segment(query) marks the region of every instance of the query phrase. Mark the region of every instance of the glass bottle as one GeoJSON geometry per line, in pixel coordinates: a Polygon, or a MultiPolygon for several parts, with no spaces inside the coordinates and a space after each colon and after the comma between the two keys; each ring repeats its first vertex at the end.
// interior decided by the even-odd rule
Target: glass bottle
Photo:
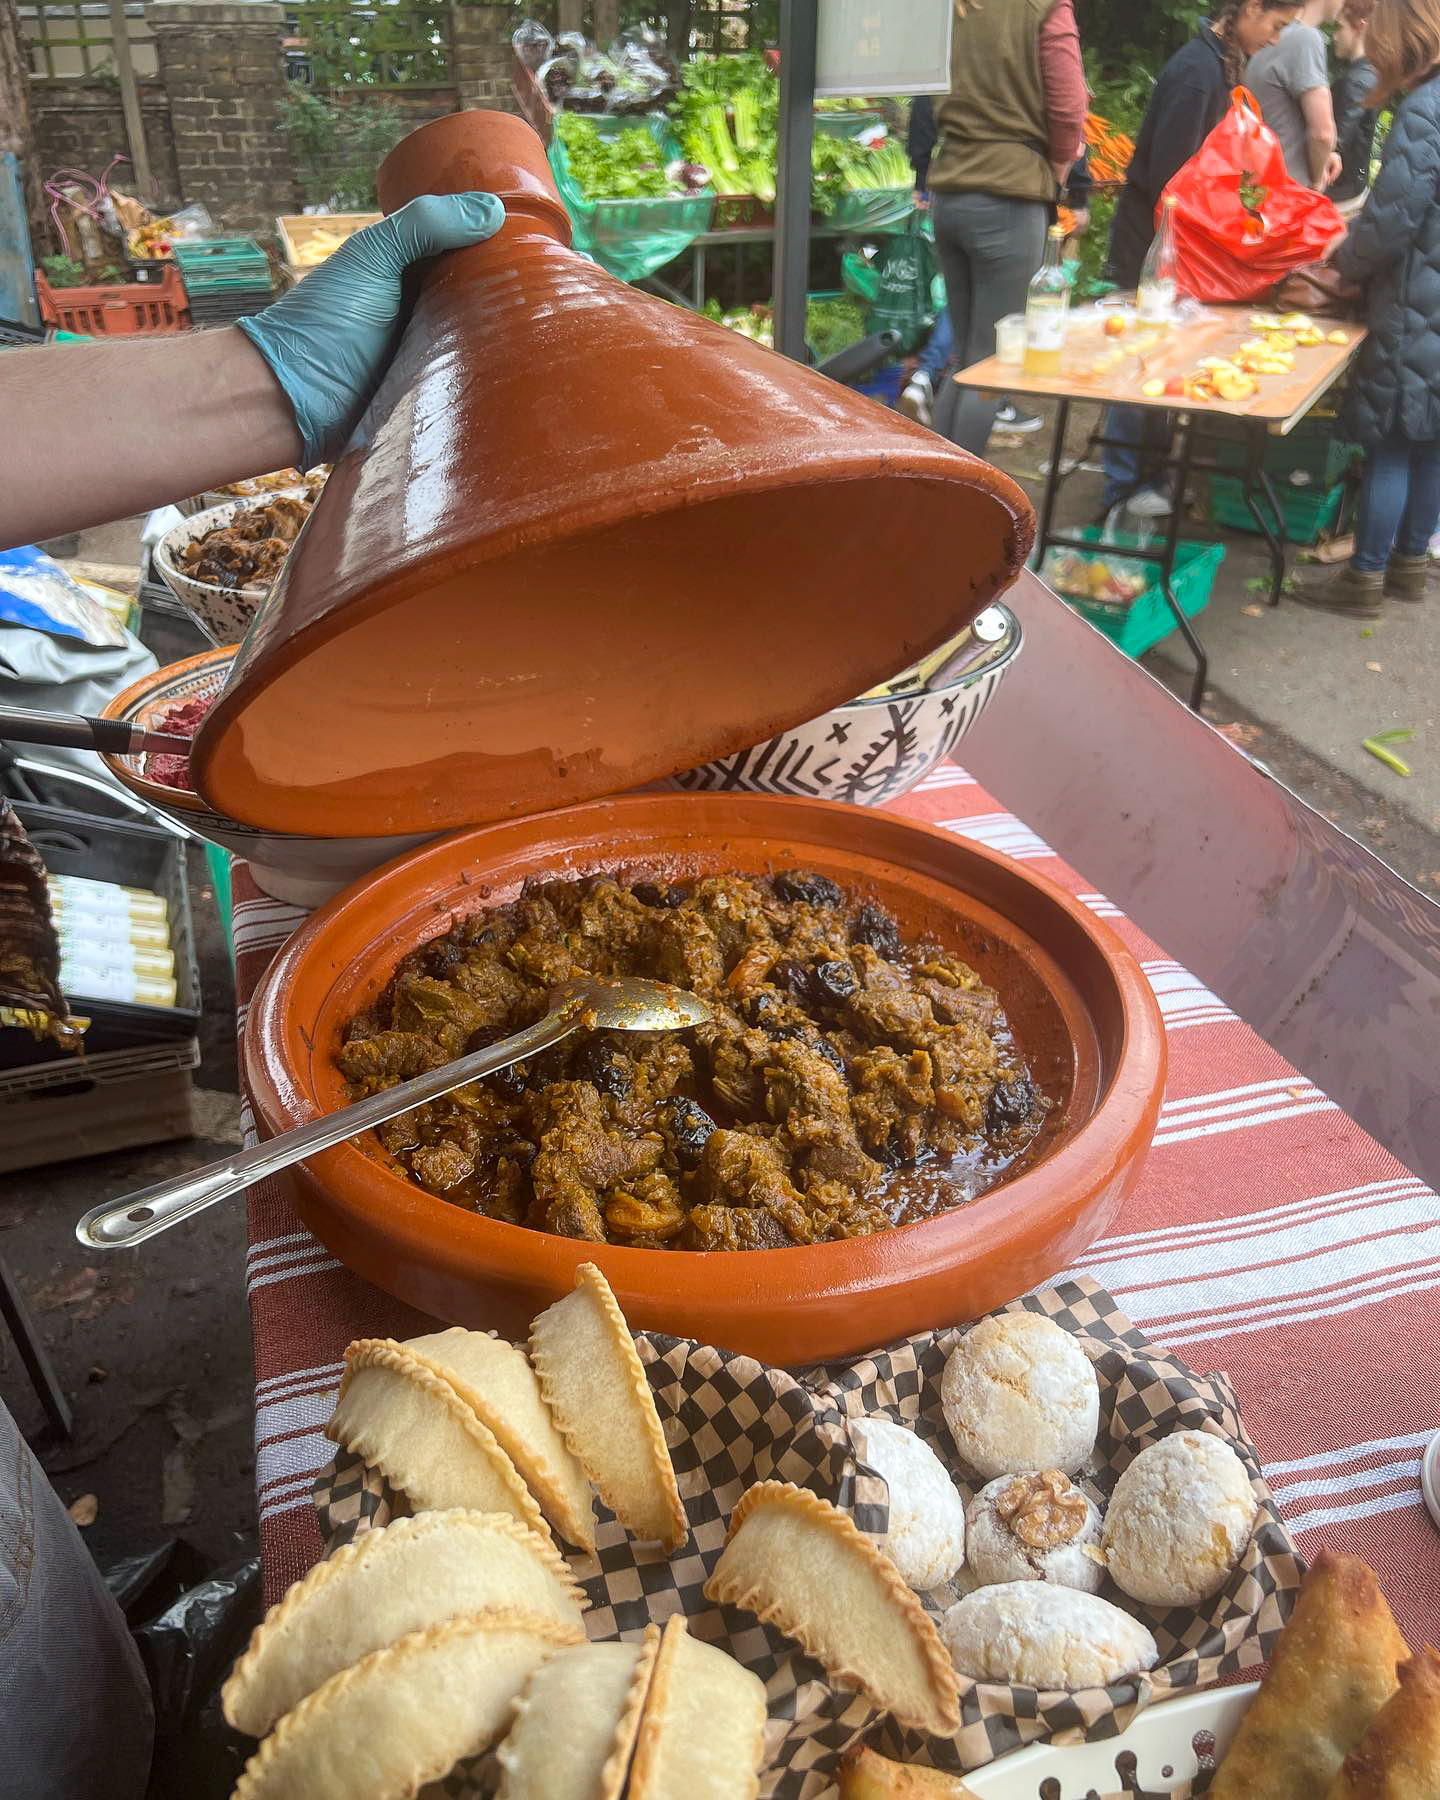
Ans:
{"type": "Polygon", "coordinates": [[[1064,228],[1057,223],[1048,230],[1044,261],[1029,283],[1026,302],[1024,372],[1033,376],[1053,375],[1060,370],[1071,287],[1062,266],[1064,228]]]}
{"type": "Polygon", "coordinates": [[[1137,312],[1139,323],[1153,327],[1168,327],[1173,320],[1177,294],[1177,264],[1174,233],[1174,210],[1177,199],[1173,195],[1164,197],[1158,229],[1144,262],[1137,290],[1137,312]]]}

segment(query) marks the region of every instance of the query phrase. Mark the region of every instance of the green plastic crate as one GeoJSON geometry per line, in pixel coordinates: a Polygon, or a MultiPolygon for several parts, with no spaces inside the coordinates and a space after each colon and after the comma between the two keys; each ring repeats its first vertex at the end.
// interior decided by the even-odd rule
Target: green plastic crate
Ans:
{"type": "MultiPolygon", "coordinates": [[[[1103,552],[1107,557],[1115,553],[1153,569],[1152,584],[1126,608],[1114,608],[1062,596],[1077,611],[1134,659],[1178,629],[1160,583],[1158,561],[1136,550],[1138,539],[1120,533],[1103,552]]],[[[1182,541],[1177,545],[1172,581],[1173,591],[1183,614],[1192,618],[1208,606],[1216,574],[1226,554],[1222,545],[1182,541]]],[[[1082,535],[1098,543],[1099,531],[1089,527],[1082,535]]]]}
{"type": "MultiPolygon", "coordinates": [[[[1262,461],[1264,469],[1277,483],[1284,482],[1297,488],[1314,487],[1329,489],[1339,482],[1354,459],[1361,454],[1360,448],[1321,426],[1302,424],[1290,435],[1268,439],[1262,461]]],[[[1216,444],[1216,460],[1228,469],[1243,470],[1246,460],[1246,447],[1242,442],[1225,439],[1216,444]]]]}
{"type": "Polygon", "coordinates": [[[235,957],[233,922],[233,902],[231,880],[231,859],[229,853],[217,845],[205,843],[204,852],[211,886],[233,968],[235,957]]]}
{"type": "MultiPolygon", "coordinates": [[[[1341,481],[1327,489],[1295,487],[1283,482],[1276,485],[1281,512],[1280,528],[1285,541],[1298,545],[1311,545],[1336,521],[1345,486],[1341,481]]],[[[1242,480],[1213,474],[1210,479],[1212,521],[1235,530],[1259,535],[1260,529],[1246,501],[1242,480]]],[[[1275,525],[1274,516],[1262,494],[1256,496],[1257,503],[1275,525]]]]}
{"type": "Polygon", "coordinates": [[[220,292],[238,287],[270,286],[271,279],[268,259],[258,244],[250,238],[221,238],[175,243],[174,252],[187,292],[192,295],[220,292]]]}

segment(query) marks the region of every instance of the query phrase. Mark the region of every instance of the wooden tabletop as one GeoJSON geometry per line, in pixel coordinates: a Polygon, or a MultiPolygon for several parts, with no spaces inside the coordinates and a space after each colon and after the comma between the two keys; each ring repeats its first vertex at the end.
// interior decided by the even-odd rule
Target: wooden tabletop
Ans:
{"type": "Polygon", "coordinates": [[[1363,325],[1316,317],[1316,329],[1345,332],[1346,343],[1294,349],[1294,373],[1256,376],[1258,391],[1241,401],[1143,395],[1143,383],[1193,374],[1204,357],[1232,357],[1243,342],[1262,334],[1251,318],[1272,309],[1257,305],[1209,307],[1198,321],[1157,333],[1131,322],[1123,335],[1106,336],[1100,318],[1069,329],[1059,373],[1033,377],[991,355],[953,377],[962,386],[1038,398],[1083,400],[1234,417],[1262,423],[1279,436],[1289,432],[1343,373],[1366,335],[1363,325]]]}

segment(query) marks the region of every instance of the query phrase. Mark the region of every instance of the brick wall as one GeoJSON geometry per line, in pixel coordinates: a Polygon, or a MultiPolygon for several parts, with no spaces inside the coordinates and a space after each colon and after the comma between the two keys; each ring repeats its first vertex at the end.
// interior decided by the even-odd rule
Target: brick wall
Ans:
{"type": "Polygon", "coordinates": [[[156,37],[161,79],[169,95],[177,171],[187,201],[200,201],[233,226],[254,228],[266,224],[276,211],[293,209],[295,186],[288,139],[280,119],[285,79],[281,41],[282,7],[266,3],[233,4],[228,0],[152,0],[146,13],[156,37]]]}
{"type": "MultiPolygon", "coordinates": [[[[31,91],[31,109],[38,152],[44,176],[66,166],[99,175],[117,152],[129,153],[119,93],[113,84],[33,83],[31,91]]],[[[146,143],[158,202],[167,208],[179,205],[182,196],[176,164],[168,96],[159,80],[139,82],[146,143]]],[[[127,166],[122,165],[111,177],[113,184],[125,192],[134,191],[127,166]]]]}
{"type": "MultiPolygon", "coordinates": [[[[141,81],[142,112],[158,204],[167,208],[199,201],[207,206],[218,223],[238,231],[266,232],[275,213],[298,210],[300,203],[292,146],[281,117],[287,86],[283,47],[284,13],[275,0],[148,0],[145,22],[154,39],[159,78],[141,81]]],[[[384,100],[400,108],[412,128],[459,109],[490,108],[513,112],[511,33],[519,15],[511,0],[452,0],[452,87],[342,90],[331,97],[384,100]]],[[[111,83],[32,82],[39,155],[45,175],[65,165],[98,174],[127,142],[118,91],[111,83]]]]}
{"type": "Polygon", "coordinates": [[[452,68],[462,109],[491,109],[517,113],[511,77],[512,50],[511,37],[518,20],[514,8],[502,0],[456,0],[452,8],[452,68]]]}

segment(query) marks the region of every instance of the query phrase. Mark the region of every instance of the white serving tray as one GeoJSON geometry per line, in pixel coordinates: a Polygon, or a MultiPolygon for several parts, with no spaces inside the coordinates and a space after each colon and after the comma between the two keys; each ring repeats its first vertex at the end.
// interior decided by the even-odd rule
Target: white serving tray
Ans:
{"type": "Polygon", "coordinates": [[[1187,1793],[1202,1764],[1193,1743],[1198,1734],[1208,1733],[1214,1738],[1212,1754],[1219,1757],[1229,1745],[1259,1684],[1254,1683],[1206,1691],[1151,1705],[1118,1737],[1063,1747],[1043,1744],[1009,1755],[964,1778],[975,1800],[1041,1800],[1042,1782],[1058,1782],[1060,1789],[1049,1788],[1042,1800],[1088,1800],[1096,1794],[1106,1800],[1129,1791],[1117,1770],[1117,1758],[1127,1752],[1137,1759],[1132,1783],[1149,1795],[1187,1793]]]}

